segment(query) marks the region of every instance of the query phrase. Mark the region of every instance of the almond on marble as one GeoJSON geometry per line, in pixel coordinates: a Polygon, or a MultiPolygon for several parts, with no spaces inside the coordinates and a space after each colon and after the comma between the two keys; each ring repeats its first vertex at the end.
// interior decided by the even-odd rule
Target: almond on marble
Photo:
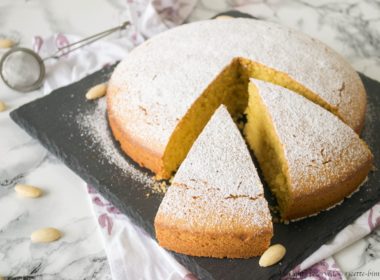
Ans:
{"type": "Polygon", "coordinates": [[[50,227],[46,227],[48,228],[42,228],[33,232],[31,235],[31,239],[32,243],[49,243],[57,240],[61,238],[62,234],[61,233],[58,229],[50,227]]]}
{"type": "Polygon", "coordinates": [[[10,48],[14,46],[15,44],[16,43],[12,40],[7,38],[0,38],[0,48],[10,48]]]}
{"type": "Polygon", "coordinates": [[[2,112],[6,110],[7,108],[6,104],[2,101],[0,101],[0,112],[2,112]]]}
{"type": "Polygon", "coordinates": [[[233,17],[226,15],[222,15],[217,17],[214,19],[221,20],[228,20],[233,19],[233,17]]]}
{"type": "Polygon", "coordinates": [[[20,195],[24,197],[35,198],[36,198],[40,197],[43,193],[43,191],[39,188],[31,185],[21,184],[17,184],[15,187],[15,191],[20,195]]]}

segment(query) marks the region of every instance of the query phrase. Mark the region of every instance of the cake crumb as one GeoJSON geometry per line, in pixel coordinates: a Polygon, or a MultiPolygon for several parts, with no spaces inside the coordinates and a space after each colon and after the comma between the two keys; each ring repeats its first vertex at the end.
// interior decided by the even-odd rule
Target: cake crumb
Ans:
{"type": "Polygon", "coordinates": [[[158,181],[154,182],[154,183],[152,187],[152,190],[157,193],[164,193],[162,194],[166,193],[167,189],[168,189],[168,185],[166,181],[158,181]]]}

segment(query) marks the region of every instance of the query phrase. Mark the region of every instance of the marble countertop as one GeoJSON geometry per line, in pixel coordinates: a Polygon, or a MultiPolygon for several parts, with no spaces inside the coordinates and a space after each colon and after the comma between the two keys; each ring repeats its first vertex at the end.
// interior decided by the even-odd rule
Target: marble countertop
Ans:
{"type": "MultiPolygon", "coordinates": [[[[11,91],[0,81],[0,98],[10,108],[0,114],[0,275],[12,277],[21,276],[34,276],[27,279],[111,279],[109,267],[95,219],[93,215],[85,183],[9,119],[9,111],[42,95],[40,91],[24,94],[11,91]],[[49,226],[61,228],[65,236],[64,241],[52,244],[48,250],[43,246],[30,243],[30,233],[38,228],[49,226]],[[24,199],[16,195],[13,189],[15,184],[24,182],[43,187],[48,195],[36,200],[24,199]]],[[[372,78],[380,81],[380,1],[368,0],[361,1],[357,0],[289,1],[263,0],[265,1],[251,1],[247,9],[255,16],[298,29],[323,41],[347,58],[355,68],[372,78]]],[[[69,0],[65,1],[51,0],[27,0],[23,1],[4,0],[0,1],[0,34],[11,34],[20,40],[21,45],[30,46],[33,35],[48,36],[54,33],[61,32],[84,36],[92,34],[121,23],[125,17],[125,7],[128,1],[120,0],[69,0]]],[[[369,235],[333,256],[344,272],[350,272],[373,271],[379,271],[380,263],[380,228],[369,235]]],[[[204,19],[247,2],[242,0],[200,0],[188,21],[204,19]]],[[[372,277],[362,278],[351,275],[350,279],[377,279],[372,277]]]]}

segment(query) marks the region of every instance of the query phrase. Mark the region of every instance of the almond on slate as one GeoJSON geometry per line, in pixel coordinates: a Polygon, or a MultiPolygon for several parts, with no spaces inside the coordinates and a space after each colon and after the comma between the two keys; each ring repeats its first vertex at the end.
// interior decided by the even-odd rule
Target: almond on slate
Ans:
{"type": "Polygon", "coordinates": [[[279,262],[285,256],[286,252],[286,250],[284,246],[280,244],[276,244],[271,246],[264,252],[259,261],[259,265],[262,267],[267,267],[275,264],[279,262]]]}

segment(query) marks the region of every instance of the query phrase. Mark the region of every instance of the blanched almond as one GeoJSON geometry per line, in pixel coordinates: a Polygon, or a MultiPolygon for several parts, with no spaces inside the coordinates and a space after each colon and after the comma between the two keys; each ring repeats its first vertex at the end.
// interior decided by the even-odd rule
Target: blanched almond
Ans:
{"type": "Polygon", "coordinates": [[[23,184],[17,184],[15,187],[15,191],[20,195],[26,197],[32,198],[36,198],[41,196],[43,192],[42,191],[40,188],[34,186],[23,184]]]}
{"type": "Polygon", "coordinates": [[[0,38],[0,48],[10,48],[16,43],[13,40],[5,38],[0,38]]]}
{"type": "Polygon", "coordinates": [[[54,228],[48,227],[49,228],[44,228],[34,231],[31,235],[31,241],[34,243],[47,243],[52,242],[61,238],[61,233],[59,230],[54,228]]]}
{"type": "Polygon", "coordinates": [[[4,102],[0,101],[0,112],[2,112],[6,110],[7,108],[6,104],[4,102]]]}
{"type": "Polygon", "coordinates": [[[225,15],[222,15],[217,17],[214,19],[221,20],[228,20],[233,19],[233,17],[225,15]]]}
{"type": "Polygon", "coordinates": [[[103,83],[105,84],[100,84],[93,87],[89,89],[87,93],[86,92],[86,97],[88,100],[92,100],[97,99],[106,95],[107,88],[107,84],[103,83]]]}
{"type": "Polygon", "coordinates": [[[259,265],[262,267],[265,267],[273,265],[279,262],[284,257],[286,253],[286,248],[282,245],[280,244],[276,244],[271,246],[264,252],[259,261],[259,265]]]}

